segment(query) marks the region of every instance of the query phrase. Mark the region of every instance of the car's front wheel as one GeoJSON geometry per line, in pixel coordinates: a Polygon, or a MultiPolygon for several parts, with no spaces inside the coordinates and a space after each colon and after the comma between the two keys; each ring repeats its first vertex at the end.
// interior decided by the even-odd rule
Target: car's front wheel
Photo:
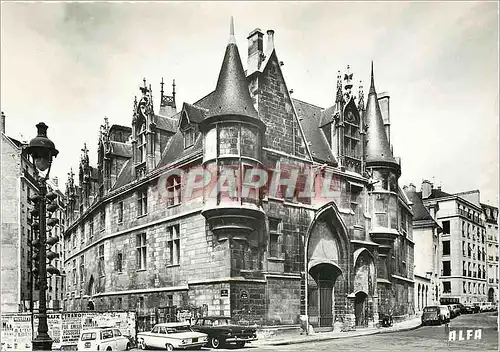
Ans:
{"type": "Polygon", "coordinates": [[[129,343],[127,343],[126,347],[126,351],[130,350],[131,348],[131,344],[129,343]]]}
{"type": "Polygon", "coordinates": [[[215,349],[219,348],[221,344],[221,340],[219,338],[215,337],[211,337],[210,340],[210,346],[215,349]]]}
{"type": "Polygon", "coordinates": [[[147,348],[147,346],[144,340],[142,339],[141,338],[138,342],[138,347],[142,350],[146,350],[147,348]]]}
{"type": "Polygon", "coordinates": [[[165,345],[167,351],[173,351],[174,349],[173,345],[168,343],[165,345]]]}
{"type": "Polygon", "coordinates": [[[237,342],[236,345],[238,348],[243,348],[245,345],[245,341],[241,341],[243,342],[237,342]]]}

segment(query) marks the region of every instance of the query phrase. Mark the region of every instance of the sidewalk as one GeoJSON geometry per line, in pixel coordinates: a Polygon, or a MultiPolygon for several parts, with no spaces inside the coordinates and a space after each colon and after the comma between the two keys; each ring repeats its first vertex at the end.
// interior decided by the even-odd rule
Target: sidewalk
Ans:
{"type": "Polygon", "coordinates": [[[336,331],[320,333],[316,333],[311,335],[301,335],[297,334],[266,339],[262,339],[252,342],[252,346],[262,346],[266,345],[274,346],[294,344],[304,343],[314,341],[313,342],[330,340],[334,339],[345,338],[384,333],[413,330],[419,327],[421,323],[420,317],[414,318],[399,323],[395,323],[392,327],[382,328],[361,328],[354,331],[344,332],[336,331]]]}

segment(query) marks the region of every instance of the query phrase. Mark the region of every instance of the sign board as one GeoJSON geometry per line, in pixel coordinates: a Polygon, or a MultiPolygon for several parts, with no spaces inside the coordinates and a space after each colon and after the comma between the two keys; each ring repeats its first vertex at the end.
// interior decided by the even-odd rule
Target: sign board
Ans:
{"type": "MultiPolygon", "coordinates": [[[[136,321],[135,312],[94,312],[49,313],[47,316],[48,330],[49,336],[54,340],[53,345],[53,349],[69,349],[76,348],[81,331],[89,328],[101,326],[112,326],[117,328],[121,331],[123,335],[136,336],[136,321]]],[[[33,331],[36,337],[36,333],[38,326],[38,318],[36,314],[33,323],[34,329],[32,332],[31,313],[13,313],[9,314],[2,314],[2,328],[1,333],[2,351],[15,350],[31,350],[32,348],[33,331]]]]}
{"type": "Polygon", "coordinates": [[[244,290],[241,290],[240,293],[240,300],[247,300],[248,298],[248,291],[244,290]]]}
{"type": "Polygon", "coordinates": [[[221,297],[228,297],[228,290],[226,289],[221,289],[220,293],[221,297]]]}

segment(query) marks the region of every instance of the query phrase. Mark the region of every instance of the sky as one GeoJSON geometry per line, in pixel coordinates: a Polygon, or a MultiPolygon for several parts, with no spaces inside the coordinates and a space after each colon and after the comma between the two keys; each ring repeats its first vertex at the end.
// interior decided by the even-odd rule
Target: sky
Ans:
{"type": "Polygon", "coordinates": [[[134,96],[139,96],[143,77],[151,84],[158,107],[161,77],[168,83],[176,79],[177,107],[184,102],[192,103],[214,90],[228,37],[230,16],[234,16],[236,39],[245,68],[247,57],[247,36],[255,28],[275,30],[275,46],[289,90],[293,89],[293,97],[325,108],[334,104],[337,70],[344,71],[349,64],[356,83],[363,80],[366,94],[369,86],[370,64],[374,60],[375,85],[378,92],[387,91],[390,95],[391,137],[395,155],[402,158],[401,186],[412,182],[419,188],[423,179],[429,179],[449,193],[480,189],[481,201],[498,206],[499,184],[499,31],[498,2],[163,2],[151,3],[1,3],[1,109],[6,114],[6,135],[30,141],[36,134],[35,124],[43,120],[49,127],[48,134],[60,152],[53,164],[51,176],[58,176],[61,184],[65,183],[70,167],[77,171],[83,143],[87,142],[91,164],[96,165],[99,127],[107,116],[111,124],[131,125],[134,96]]]}

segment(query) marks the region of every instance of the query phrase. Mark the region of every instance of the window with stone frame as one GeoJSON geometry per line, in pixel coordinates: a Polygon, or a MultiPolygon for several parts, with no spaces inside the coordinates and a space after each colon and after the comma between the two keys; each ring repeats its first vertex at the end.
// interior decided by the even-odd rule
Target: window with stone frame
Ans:
{"type": "Polygon", "coordinates": [[[117,205],[117,211],[118,219],[117,217],[118,224],[124,223],[123,222],[123,208],[124,206],[123,201],[119,201],[117,205]]]}
{"type": "Polygon", "coordinates": [[[75,286],[76,288],[77,282],[77,272],[76,263],[76,259],[73,259],[72,273],[73,279],[73,286],[75,286]]]}
{"type": "Polygon", "coordinates": [[[84,225],[82,225],[84,224],[80,225],[79,229],[80,233],[80,238],[82,246],[85,242],[85,236],[84,225]]]}
{"type": "Polygon", "coordinates": [[[180,228],[179,224],[175,224],[167,227],[167,265],[180,265],[180,228]]]}
{"type": "Polygon", "coordinates": [[[80,273],[79,271],[80,280],[81,284],[83,284],[85,280],[85,259],[84,255],[81,255],[80,258],[80,273]]]}
{"type": "Polygon", "coordinates": [[[89,227],[89,236],[90,238],[93,237],[94,233],[94,223],[93,218],[90,218],[89,227]]]}
{"type": "Polygon", "coordinates": [[[100,231],[104,231],[105,230],[105,226],[106,216],[105,208],[103,205],[103,207],[100,211],[100,231]]]}
{"type": "Polygon", "coordinates": [[[168,177],[167,182],[167,206],[171,206],[176,205],[181,203],[181,179],[179,175],[172,175],[168,177]]]}
{"type": "Polygon", "coordinates": [[[363,185],[350,182],[349,181],[350,191],[350,207],[351,209],[354,213],[354,223],[360,225],[364,219],[363,218],[362,208],[359,203],[359,196],[363,189],[363,185]]]}
{"type": "Polygon", "coordinates": [[[147,146],[146,140],[146,136],[145,121],[140,127],[140,129],[138,135],[138,142],[137,146],[138,150],[138,154],[139,158],[138,159],[139,163],[145,162],[146,158],[147,146]]]}
{"type": "Polygon", "coordinates": [[[123,272],[123,253],[120,251],[116,253],[115,266],[115,268],[116,272],[121,273],[123,272]]]}
{"type": "Polygon", "coordinates": [[[187,128],[183,133],[184,147],[184,149],[186,149],[194,145],[196,138],[196,132],[194,128],[195,127],[189,127],[191,128],[187,128]]]}
{"type": "Polygon", "coordinates": [[[75,249],[76,249],[77,237],[77,232],[74,232],[72,235],[72,248],[75,249]]]}
{"type": "Polygon", "coordinates": [[[145,233],[141,233],[136,235],[136,258],[137,270],[144,270],[146,269],[147,261],[147,248],[146,235],[145,233]]]}
{"type": "Polygon", "coordinates": [[[100,277],[101,277],[105,276],[105,272],[104,249],[104,244],[103,244],[98,247],[98,272],[100,277]]]}
{"type": "Polygon", "coordinates": [[[147,188],[146,188],[139,190],[137,193],[137,217],[142,216],[147,214],[147,188]]]}
{"type": "Polygon", "coordinates": [[[269,258],[282,258],[281,242],[282,244],[282,223],[281,219],[273,218],[269,218],[269,258]]]}
{"type": "Polygon", "coordinates": [[[451,293],[451,282],[449,281],[444,281],[443,284],[443,293],[451,293]]]}

